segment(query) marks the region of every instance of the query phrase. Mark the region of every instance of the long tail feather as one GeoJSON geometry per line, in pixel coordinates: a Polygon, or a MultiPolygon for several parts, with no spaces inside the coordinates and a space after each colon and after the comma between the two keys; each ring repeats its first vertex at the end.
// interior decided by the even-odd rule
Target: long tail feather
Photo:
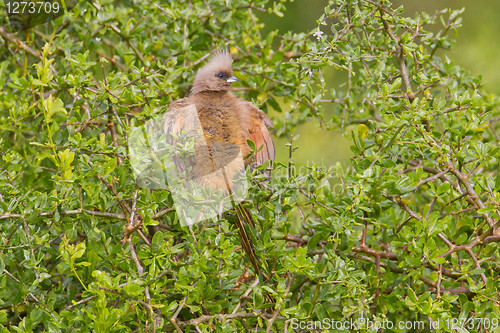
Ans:
{"type": "Polygon", "coordinates": [[[240,203],[236,206],[237,220],[238,232],[242,246],[251,263],[254,268],[256,274],[260,274],[261,268],[258,260],[255,254],[253,244],[251,241],[245,226],[245,224],[249,224],[254,227],[254,222],[250,211],[240,203]]]}
{"type": "MultiPolygon", "coordinates": [[[[261,268],[258,260],[255,254],[253,244],[251,241],[245,226],[246,224],[250,224],[253,228],[255,225],[251,213],[248,208],[246,208],[239,202],[236,206],[233,197],[233,196],[229,182],[224,168],[222,168],[222,171],[225,181],[226,188],[230,196],[232,202],[236,209],[237,221],[238,233],[240,240],[242,246],[251,263],[254,268],[256,274],[259,275],[261,272],[261,268]]],[[[267,280],[267,277],[264,273],[264,276],[267,280]]]]}

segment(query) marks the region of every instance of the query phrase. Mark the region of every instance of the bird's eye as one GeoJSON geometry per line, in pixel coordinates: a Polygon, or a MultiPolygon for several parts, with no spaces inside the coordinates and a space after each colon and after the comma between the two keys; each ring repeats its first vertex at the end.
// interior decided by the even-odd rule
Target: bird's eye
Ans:
{"type": "Polygon", "coordinates": [[[222,79],[224,78],[224,74],[223,73],[219,73],[215,76],[222,79]]]}

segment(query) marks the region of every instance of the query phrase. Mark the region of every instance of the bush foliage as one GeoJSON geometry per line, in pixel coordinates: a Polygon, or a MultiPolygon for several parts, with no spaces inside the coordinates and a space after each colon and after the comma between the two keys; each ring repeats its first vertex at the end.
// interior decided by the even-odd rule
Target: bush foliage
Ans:
{"type": "Polygon", "coordinates": [[[449,37],[460,25],[460,10],[405,17],[387,1],[330,1],[313,32],[263,35],[259,15],[284,15],[284,2],[252,1],[176,1],[167,3],[95,0],[79,2],[69,13],[45,25],[16,34],[8,32],[6,17],[0,20],[0,86],[0,330],[18,332],[47,331],[171,331],[234,332],[247,331],[320,330],[307,325],[314,321],[366,319],[375,322],[423,321],[428,328],[437,321],[443,331],[451,330],[490,331],[500,314],[498,296],[500,200],[498,98],[481,89],[481,79],[456,66],[446,55],[454,40],[449,37]],[[249,205],[258,223],[252,232],[257,254],[271,279],[259,282],[242,251],[231,216],[193,226],[192,230],[179,224],[169,191],[141,189],[133,181],[126,139],[132,129],[163,113],[171,102],[188,94],[195,72],[217,47],[231,51],[240,82],[233,93],[254,103],[267,112],[273,109],[274,136],[289,138],[289,160],[275,163],[270,184],[257,175],[249,205]],[[310,166],[297,172],[293,156],[295,127],[306,121],[316,121],[324,131],[338,129],[352,136],[353,165],[348,168],[310,166]],[[338,87],[325,78],[332,73],[343,80],[338,87]]]}

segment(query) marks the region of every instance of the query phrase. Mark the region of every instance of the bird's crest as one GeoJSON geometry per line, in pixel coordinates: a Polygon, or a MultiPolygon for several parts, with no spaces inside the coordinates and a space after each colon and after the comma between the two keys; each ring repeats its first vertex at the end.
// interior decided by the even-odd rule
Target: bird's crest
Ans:
{"type": "Polygon", "coordinates": [[[225,72],[232,73],[232,58],[231,54],[226,51],[218,49],[214,55],[211,59],[200,71],[219,72],[225,72]]]}
{"type": "MultiPolygon", "coordinates": [[[[217,50],[214,55],[206,65],[201,68],[198,72],[194,81],[193,86],[192,92],[195,93],[207,90],[217,90],[217,87],[214,87],[211,81],[217,82],[217,80],[213,80],[214,76],[219,73],[223,73],[229,76],[233,75],[232,74],[232,58],[230,53],[226,51],[221,50],[217,50]]],[[[228,88],[228,86],[224,88],[228,88]]]]}

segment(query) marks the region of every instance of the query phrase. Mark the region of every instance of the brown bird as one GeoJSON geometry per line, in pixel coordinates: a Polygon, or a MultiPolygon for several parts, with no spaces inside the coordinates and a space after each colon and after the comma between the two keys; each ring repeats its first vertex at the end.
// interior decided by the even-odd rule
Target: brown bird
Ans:
{"type": "MultiPolygon", "coordinates": [[[[197,72],[192,88],[191,95],[186,98],[173,102],[168,109],[167,113],[175,110],[179,112],[176,116],[165,122],[165,130],[191,128],[196,120],[192,115],[182,111],[190,107],[195,106],[206,144],[197,146],[191,163],[190,178],[206,188],[231,194],[232,181],[242,172],[241,156],[244,158],[244,167],[255,167],[275,158],[275,148],[269,129],[273,127],[272,121],[263,111],[251,103],[236,97],[230,93],[231,83],[239,81],[232,73],[232,58],[229,53],[218,51],[208,63],[197,72]],[[253,141],[255,148],[254,154],[250,157],[251,149],[247,140],[253,141]]],[[[245,227],[245,222],[254,225],[252,215],[248,209],[240,203],[236,205],[236,211],[239,236],[244,250],[249,258],[256,273],[260,274],[260,265],[255,255],[253,246],[245,227]]]]}

